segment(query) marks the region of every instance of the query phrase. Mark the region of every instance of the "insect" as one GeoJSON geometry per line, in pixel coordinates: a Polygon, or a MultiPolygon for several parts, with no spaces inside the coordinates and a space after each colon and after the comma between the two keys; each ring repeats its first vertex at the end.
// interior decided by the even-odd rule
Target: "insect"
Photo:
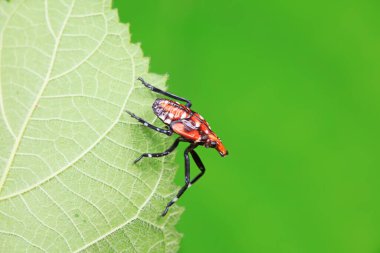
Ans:
{"type": "Polygon", "coordinates": [[[203,176],[205,172],[205,167],[200,158],[194,149],[199,146],[204,146],[207,148],[215,148],[223,158],[228,152],[220,140],[203,117],[190,109],[191,103],[189,100],[159,89],[146,82],[141,77],[137,79],[146,87],[152,91],[166,96],[186,103],[186,105],[181,104],[172,100],[161,98],[156,99],[152,106],[154,114],[159,118],[167,125],[166,129],[160,128],[153,125],[129,111],[125,111],[132,117],[136,119],[145,126],[156,131],[170,136],[174,133],[178,134],[179,136],[167,150],[161,153],[144,153],[133,162],[136,163],[145,157],[161,157],[169,154],[176,149],[180,142],[187,142],[191,144],[184,150],[185,168],[185,185],[181,188],[177,194],[167,205],[161,216],[166,215],[170,207],[182,196],[185,191],[189,188],[203,176]],[[190,165],[189,152],[200,171],[200,172],[196,177],[191,180],[190,177],[190,165]]]}

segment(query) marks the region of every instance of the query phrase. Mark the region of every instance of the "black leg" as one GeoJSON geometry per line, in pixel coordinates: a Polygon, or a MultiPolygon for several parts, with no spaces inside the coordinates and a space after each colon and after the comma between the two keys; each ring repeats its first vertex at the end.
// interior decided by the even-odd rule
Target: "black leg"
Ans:
{"type": "Polygon", "coordinates": [[[186,106],[190,108],[191,106],[191,101],[186,99],[173,94],[162,90],[155,87],[148,83],[143,80],[143,78],[139,77],[138,80],[142,82],[142,84],[154,92],[170,97],[181,101],[186,102],[186,106]]]}
{"type": "Polygon", "coordinates": [[[182,196],[184,192],[204,174],[205,169],[203,165],[203,164],[199,158],[199,156],[195,153],[194,149],[199,145],[195,143],[193,143],[186,149],[184,153],[185,163],[185,185],[181,188],[177,194],[167,205],[161,216],[165,216],[167,213],[170,207],[171,206],[182,196]],[[196,178],[191,181],[190,180],[190,162],[188,153],[190,152],[192,155],[194,160],[199,168],[200,168],[201,172],[196,178]]]}
{"type": "Polygon", "coordinates": [[[191,154],[197,166],[200,170],[201,172],[190,182],[189,187],[195,183],[197,181],[204,175],[205,171],[205,167],[202,162],[200,158],[196,152],[195,151],[194,149],[193,151],[192,149],[191,154]]]}
{"type": "Polygon", "coordinates": [[[175,140],[175,141],[167,150],[161,153],[145,153],[143,154],[133,162],[136,163],[142,159],[144,157],[160,157],[165,156],[169,154],[176,149],[179,143],[179,142],[183,140],[181,137],[180,137],[175,140]]]}
{"type": "Polygon", "coordinates": [[[145,126],[158,132],[165,134],[169,136],[171,136],[173,132],[171,129],[165,129],[159,128],[149,123],[143,119],[137,116],[133,113],[129,111],[126,110],[127,113],[132,117],[136,119],[145,126]]]}

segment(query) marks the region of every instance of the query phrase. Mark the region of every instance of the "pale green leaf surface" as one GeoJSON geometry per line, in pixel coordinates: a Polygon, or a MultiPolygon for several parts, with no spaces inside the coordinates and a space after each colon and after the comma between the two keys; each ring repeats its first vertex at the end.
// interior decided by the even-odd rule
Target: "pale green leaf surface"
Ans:
{"type": "Polygon", "coordinates": [[[131,44],[128,26],[119,23],[116,10],[111,10],[111,3],[91,0],[31,1],[12,0],[0,2],[0,235],[0,252],[176,252],[181,238],[174,228],[181,212],[180,208],[174,207],[165,218],[158,217],[169,198],[177,188],[172,183],[175,172],[173,157],[154,159],[143,159],[139,165],[133,165],[132,161],[142,153],[161,151],[170,145],[171,139],[146,129],[124,112],[126,108],[153,122],[155,118],[150,108],[155,95],[135,80],[141,75],[155,85],[164,88],[165,77],[148,74],[148,59],[144,58],[139,45],[131,44]]]}

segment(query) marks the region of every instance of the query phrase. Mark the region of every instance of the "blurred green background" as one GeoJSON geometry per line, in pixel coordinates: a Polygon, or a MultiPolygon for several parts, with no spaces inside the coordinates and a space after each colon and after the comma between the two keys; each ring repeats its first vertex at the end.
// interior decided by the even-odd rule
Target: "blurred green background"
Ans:
{"type": "MultiPolygon", "coordinates": [[[[205,175],[178,203],[187,208],[177,227],[184,234],[180,253],[207,252],[338,252],[380,253],[380,95],[380,1],[270,1],[162,0],[158,1],[115,0],[113,5],[119,9],[121,21],[131,23],[132,42],[141,42],[145,55],[151,57],[151,72],[170,74],[169,90],[192,100],[194,109],[203,115],[222,139],[231,154],[222,159],[215,150],[198,149],[207,170],[205,175]]],[[[177,179],[179,185],[183,184],[183,144],[176,156],[180,166],[177,179]]],[[[193,163],[193,172],[197,171],[193,163]]]]}

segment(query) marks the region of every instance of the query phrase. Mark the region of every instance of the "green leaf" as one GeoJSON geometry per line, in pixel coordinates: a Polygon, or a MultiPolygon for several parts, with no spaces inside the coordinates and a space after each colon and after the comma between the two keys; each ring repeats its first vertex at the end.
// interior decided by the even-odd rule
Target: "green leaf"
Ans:
{"type": "Polygon", "coordinates": [[[145,128],[123,111],[127,108],[157,125],[150,107],[156,96],[135,80],[140,76],[158,87],[165,88],[166,77],[148,74],[148,59],[144,58],[139,45],[131,44],[128,26],[119,23],[116,10],[111,10],[111,1],[78,0],[52,1],[0,1],[0,212],[0,252],[81,252],[177,252],[181,235],[174,228],[182,209],[177,207],[172,208],[165,219],[159,216],[169,199],[178,188],[172,184],[175,172],[173,156],[156,159],[143,159],[137,166],[132,163],[141,153],[162,151],[172,142],[169,138],[145,128]]]}

